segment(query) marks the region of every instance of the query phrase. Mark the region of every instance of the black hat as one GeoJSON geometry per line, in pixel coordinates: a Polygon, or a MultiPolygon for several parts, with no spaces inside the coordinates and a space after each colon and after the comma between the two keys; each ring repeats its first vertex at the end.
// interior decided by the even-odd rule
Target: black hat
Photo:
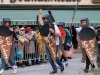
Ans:
{"type": "Polygon", "coordinates": [[[7,22],[11,23],[11,19],[9,18],[3,18],[3,24],[4,26],[6,22],[7,22]]]}
{"type": "Polygon", "coordinates": [[[61,27],[65,28],[65,22],[60,22],[59,21],[58,26],[62,26],[61,27]]]}
{"type": "Polygon", "coordinates": [[[43,15],[43,19],[47,19],[50,24],[54,24],[52,23],[56,21],[55,20],[50,10],[47,12],[49,13],[44,16],[43,15]]]}
{"type": "Polygon", "coordinates": [[[46,18],[51,25],[54,21],[51,15],[49,14],[48,14],[44,16],[43,17],[44,21],[46,18]]]}
{"type": "Polygon", "coordinates": [[[81,21],[87,21],[89,24],[89,19],[88,18],[84,18],[79,21],[83,22],[81,21]]]}
{"type": "Polygon", "coordinates": [[[90,19],[87,18],[82,18],[81,21],[86,21],[90,19]]]}
{"type": "Polygon", "coordinates": [[[86,26],[89,26],[89,19],[88,18],[84,18],[80,20],[80,22],[85,21],[87,22],[86,26]]]}

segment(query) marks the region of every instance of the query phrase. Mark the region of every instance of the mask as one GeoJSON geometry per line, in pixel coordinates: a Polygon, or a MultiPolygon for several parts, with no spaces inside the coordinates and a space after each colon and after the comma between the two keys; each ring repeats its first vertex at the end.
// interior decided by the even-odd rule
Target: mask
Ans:
{"type": "Polygon", "coordinates": [[[24,35],[25,33],[25,31],[19,31],[19,35],[24,35]]]}

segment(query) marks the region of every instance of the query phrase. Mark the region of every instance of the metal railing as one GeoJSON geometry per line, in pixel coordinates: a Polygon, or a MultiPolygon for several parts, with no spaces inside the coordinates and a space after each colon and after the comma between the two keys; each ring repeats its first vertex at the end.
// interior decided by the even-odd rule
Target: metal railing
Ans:
{"type": "MultiPolygon", "coordinates": [[[[11,24],[15,26],[15,25],[19,25],[23,26],[28,25],[38,25],[36,22],[36,20],[12,20],[11,24]]],[[[91,22],[90,25],[94,27],[100,27],[100,22],[91,22]]],[[[77,22],[73,24],[76,26],[74,27],[79,27],[81,25],[79,24],[81,23],[77,22]]],[[[70,27],[70,23],[69,22],[65,22],[65,27],[70,27]]],[[[2,24],[2,20],[0,20],[0,27],[2,24]]]]}
{"type": "MultiPolygon", "coordinates": [[[[17,40],[14,40],[14,44],[13,42],[14,46],[14,56],[15,54],[14,58],[15,64],[18,62],[24,62],[22,61],[27,62],[31,65],[33,61],[36,62],[37,61],[42,62],[40,61],[45,62],[47,61],[46,52],[45,50],[45,53],[43,48],[41,55],[40,52],[39,45],[35,39],[34,45],[35,49],[34,51],[34,49],[30,52],[31,51],[27,48],[29,48],[29,44],[28,43],[24,43],[24,45],[23,45],[21,50],[20,48],[18,47],[22,45],[18,44],[21,43],[17,40]],[[17,57],[17,55],[16,55],[18,50],[20,50],[21,54],[21,58],[17,57]]],[[[43,45],[43,44],[42,43],[42,45],[43,45]]]]}

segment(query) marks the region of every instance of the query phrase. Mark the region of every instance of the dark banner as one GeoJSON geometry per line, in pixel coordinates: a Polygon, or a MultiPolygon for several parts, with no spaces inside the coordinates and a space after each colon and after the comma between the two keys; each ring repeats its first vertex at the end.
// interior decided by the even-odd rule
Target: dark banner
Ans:
{"type": "Polygon", "coordinates": [[[12,33],[9,29],[9,28],[4,26],[0,26],[0,48],[2,55],[4,58],[6,63],[8,63],[9,56],[12,43],[12,33]]]}

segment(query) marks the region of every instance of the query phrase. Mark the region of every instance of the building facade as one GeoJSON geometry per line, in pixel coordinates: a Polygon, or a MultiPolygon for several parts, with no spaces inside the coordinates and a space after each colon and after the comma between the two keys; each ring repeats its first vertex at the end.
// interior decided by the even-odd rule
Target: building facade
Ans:
{"type": "Polygon", "coordinates": [[[38,9],[43,9],[43,14],[44,16],[47,12],[47,10],[51,10],[56,21],[57,22],[66,22],[66,27],[70,26],[71,18],[72,20],[73,13],[77,4],[77,1],[79,2],[78,5],[78,6],[75,16],[75,25],[78,26],[79,26],[80,19],[82,18],[86,18],[86,17],[90,19],[90,22],[93,26],[98,27],[100,26],[100,0],[4,0],[0,0],[0,25],[2,25],[2,19],[5,18],[11,18],[12,22],[12,25],[37,25],[36,22],[36,17],[38,13],[38,9]]]}

